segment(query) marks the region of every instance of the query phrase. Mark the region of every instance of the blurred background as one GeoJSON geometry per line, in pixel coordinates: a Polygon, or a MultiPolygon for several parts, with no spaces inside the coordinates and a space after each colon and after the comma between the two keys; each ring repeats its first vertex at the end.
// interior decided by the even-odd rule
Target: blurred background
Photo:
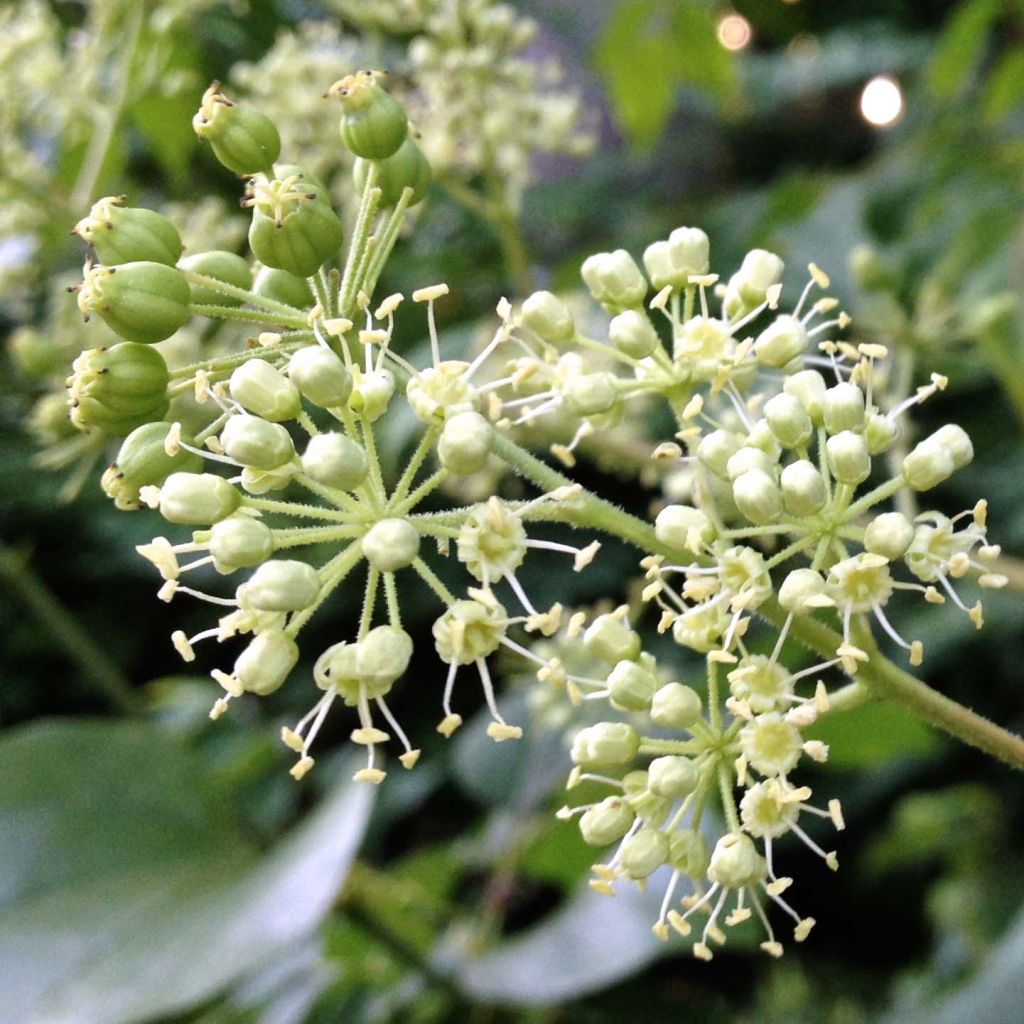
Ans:
{"type": "MultiPolygon", "coordinates": [[[[233,179],[196,143],[189,121],[212,78],[277,120],[290,158],[318,173],[350,210],[351,185],[325,88],[355,67],[389,67],[421,133],[437,182],[387,271],[386,292],[447,281],[452,293],[439,308],[446,345],[471,347],[501,295],[521,299],[534,287],[577,290],[579,261],[592,252],[623,247],[635,254],[679,225],[701,225],[712,238],[712,269],[727,275],[754,245],[780,252],[796,282],[814,259],[854,319],[853,337],[890,345],[908,374],[947,373],[951,387],[922,410],[922,431],[954,419],[972,433],[977,459],[938,493],[950,514],[988,497],[990,534],[1003,544],[1011,587],[987,601],[984,631],[948,609],[919,609],[900,621],[929,651],[922,673],[940,690],[1018,731],[1024,728],[1024,572],[1013,557],[1024,554],[1024,309],[1024,5],[1016,0],[714,3],[701,0],[532,0],[506,5],[477,0],[98,0],[92,3],[19,0],[0,6],[0,710],[0,1016],[11,1024],[318,1024],[330,1022],[830,1022],[1019,1022],[1024,1001],[1024,786],[1019,776],[882,705],[865,707],[821,728],[834,753],[805,780],[842,798],[847,820],[836,876],[803,849],[787,848],[787,870],[800,878],[801,910],[819,920],[812,938],[777,962],[732,944],[707,966],[649,933],[658,896],[633,893],[603,901],[585,887],[591,855],[572,824],[554,820],[568,766],[567,741],[582,721],[512,664],[504,665],[504,709],[528,728],[520,744],[491,745],[480,718],[446,744],[434,733],[441,671],[430,650],[431,606],[410,624],[422,650],[393,703],[425,753],[419,768],[372,791],[349,784],[344,714],[327,723],[315,773],[298,787],[276,733],[308,706],[308,664],[275,696],[210,724],[211,680],[185,673],[167,638],[173,628],[202,625],[198,610],[158,602],[153,568],[133,552],[160,527],[148,513],[118,513],[97,484],[117,444],[76,433],[67,421],[63,381],[73,356],[96,342],[64,289],[79,278],[84,248],[67,233],[98,196],[119,194],[172,215],[189,248],[241,248],[246,224],[233,179]]],[[[626,422],[614,451],[580,460],[579,478],[642,514],[673,487],[671,478],[636,474],[658,424],[626,422]]],[[[636,555],[609,548],[588,574],[523,573],[529,592],[586,607],[600,598],[626,599],[636,555]]],[[[341,592],[312,626],[308,653],[323,648],[359,600],[341,592]]],[[[223,341],[188,334],[170,343],[186,354],[223,341]]],[[[409,434],[397,423],[387,449],[398,460],[409,434]]],[[[423,342],[413,324],[399,342],[412,352],[423,342]]]]}

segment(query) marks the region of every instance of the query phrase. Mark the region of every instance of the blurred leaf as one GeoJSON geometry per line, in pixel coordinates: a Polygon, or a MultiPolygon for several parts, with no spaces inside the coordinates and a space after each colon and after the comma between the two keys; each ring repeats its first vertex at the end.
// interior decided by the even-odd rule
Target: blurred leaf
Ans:
{"type": "Polygon", "coordinates": [[[830,745],[829,767],[839,769],[855,769],[873,765],[892,757],[926,756],[937,751],[942,742],[936,732],[894,704],[879,702],[864,705],[853,710],[827,716],[814,725],[808,734],[830,745]]]}
{"type": "Polygon", "coordinates": [[[1001,0],[965,0],[949,19],[940,37],[927,71],[927,81],[932,92],[938,99],[948,99],[959,93],[974,74],[981,60],[990,27],[1001,12],[1001,0]]]}
{"type": "Polygon", "coordinates": [[[195,104],[193,97],[182,94],[168,96],[156,94],[148,94],[140,97],[131,108],[132,120],[143,136],[163,170],[172,181],[180,182],[185,178],[195,142],[190,120],[195,104]]]}
{"type": "Polygon", "coordinates": [[[986,84],[984,102],[985,117],[991,121],[998,121],[1007,115],[1024,100],[1024,48],[1017,48],[1003,55],[991,73],[986,84]]]}
{"type": "Polygon", "coordinates": [[[6,1024],[118,1024],[176,1012],[208,999],[315,929],[331,906],[364,830],[371,804],[367,789],[341,786],[308,820],[264,857],[243,837],[224,795],[211,790],[202,761],[146,722],[60,722],[37,725],[13,734],[0,743],[0,978],[6,1024]]]}

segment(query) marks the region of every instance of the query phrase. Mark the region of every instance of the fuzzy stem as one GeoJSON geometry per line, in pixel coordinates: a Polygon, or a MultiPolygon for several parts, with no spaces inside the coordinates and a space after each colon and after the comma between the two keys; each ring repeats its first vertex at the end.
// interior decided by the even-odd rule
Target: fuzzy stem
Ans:
{"type": "Polygon", "coordinates": [[[188,307],[191,314],[205,316],[211,318],[240,320],[245,322],[302,329],[308,326],[305,316],[284,314],[278,314],[210,304],[192,304],[188,307]]]}

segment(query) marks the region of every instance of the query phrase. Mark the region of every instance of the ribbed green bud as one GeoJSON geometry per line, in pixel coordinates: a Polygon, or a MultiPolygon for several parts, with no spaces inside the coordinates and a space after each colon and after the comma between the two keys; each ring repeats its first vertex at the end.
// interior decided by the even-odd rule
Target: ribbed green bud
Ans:
{"type": "Polygon", "coordinates": [[[791,571],[785,578],[779,590],[779,603],[788,612],[796,614],[811,614],[822,606],[817,600],[826,595],[826,586],[824,578],[812,568],[800,568],[791,571]]]}
{"type": "MultiPolygon", "coordinates": [[[[252,288],[253,280],[252,270],[247,260],[235,253],[221,250],[212,250],[207,252],[197,253],[180,260],[178,264],[179,269],[209,277],[237,288],[248,290],[252,288]]],[[[191,303],[196,304],[205,304],[235,307],[242,305],[242,299],[225,295],[212,287],[190,284],[191,303]]]]}
{"type": "Polygon", "coordinates": [[[635,819],[635,813],[625,801],[618,797],[609,796],[583,813],[579,820],[579,828],[583,839],[590,846],[606,846],[611,843],[619,841],[631,828],[635,819]]]}
{"type": "Polygon", "coordinates": [[[640,737],[636,730],[630,724],[619,722],[601,722],[580,731],[574,738],[571,751],[571,758],[575,764],[588,768],[616,767],[628,764],[634,759],[639,749],[640,737]]]}
{"type": "Polygon", "coordinates": [[[782,513],[782,492],[772,476],[760,469],[750,469],[736,477],[732,485],[732,494],[737,506],[745,517],[755,525],[768,525],[782,513]]]}
{"type": "Polygon", "coordinates": [[[159,511],[167,521],[182,525],[207,526],[217,523],[237,510],[242,500],[238,492],[225,478],[213,474],[181,472],[175,472],[168,477],[160,488],[159,511]]]}
{"type": "Polygon", "coordinates": [[[303,472],[319,483],[343,491],[349,491],[359,486],[365,479],[370,468],[366,452],[358,443],[341,433],[330,432],[319,434],[311,438],[302,457],[303,472]]]}
{"type": "Polygon", "coordinates": [[[711,521],[703,511],[694,507],[685,505],[668,505],[659,512],[655,521],[655,533],[658,540],[662,543],[681,550],[690,550],[690,537],[694,535],[699,544],[708,544],[715,538],[715,529],[711,521]]]}
{"type": "Polygon", "coordinates": [[[765,403],[764,412],[766,420],[773,435],[782,446],[788,449],[805,447],[813,435],[813,426],[810,416],[798,398],[784,392],[774,396],[765,403]]]}
{"type": "Polygon", "coordinates": [[[384,369],[363,373],[355,366],[353,374],[353,387],[349,402],[350,408],[354,411],[360,413],[372,423],[386,412],[395,391],[395,379],[391,371],[384,369]]]}
{"type": "Polygon", "coordinates": [[[160,213],[148,209],[124,207],[125,196],[103,198],[94,203],[88,216],[79,221],[73,231],[92,246],[100,263],[110,266],[139,261],[149,261],[174,267],[181,255],[182,245],[178,232],[172,223],[160,213]]]}
{"type": "Polygon", "coordinates": [[[763,879],[767,870],[765,860],[757,851],[752,839],[744,833],[735,832],[726,834],[720,838],[713,849],[707,871],[707,878],[727,889],[739,889],[754,885],[763,879]]]}
{"type": "Polygon", "coordinates": [[[914,539],[915,527],[906,516],[898,512],[886,512],[875,517],[866,527],[863,542],[866,550],[886,558],[891,562],[898,560],[906,553],[914,539]]]}
{"type": "Polygon", "coordinates": [[[739,477],[749,471],[756,470],[774,479],[776,471],[776,461],[762,449],[754,446],[744,445],[735,452],[728,460],[726,464],[726,474],[731,481],[735,481],[739,477]]]}
{"type": "Polygon", "coordinates": [[[827,387],[826,383],[821,374],[814,370],[804,370],[787,376],[783,385],[784,393],[796,397],[808,414],[812,422],[816,427],[821,425],[823,421],[825,398],[827,387]]]}
{"type": "Polygon", "coordinates": [[[214,559],[214,566],[217,571],[226,574],[241,568],[254,568],[268,560],[274,549],[272,531],[260,520],[244,515],[233,515],[214,524],[211,529],[208,544],[210,553],[214,559]]]}
{"type": "Polygon", "coordinates": [[[969,465],[973,461],[974,453],[973,445],[968,434],[957,424],[947,424],[936,431],[931,435],[930,440],[946,449],[953,459],[954,469],[958,471],[969,465]]]}
{"type": "Polygon", "coordinates": [[[817,515],[825,506],[828,499],[825,482],[816,466],[808,460],[798,460],[788,465],[782,470],[780,481],[784,506],[791,514],[801,517],[817,515]]]}
{"type": "Polygon", "coordinates": [[[310,277],[327,260],[336,255],[342,244],[343,234],[341,223],[331,206],[319,197],[314,185],[293,176],[257,183],[251,198],[253,217],[248,236],[250,248],[261,263],[303,277],[310,277]]]}
{"type": "Polygon", "coordinates": [[[648,784],[651,791],[660,796],[673,800],[687,796],[696,788],[699,778],[697,767],[691,759],[683,756],[670,755],[654,759],[648,767],[648,784]]]}
{"type": "Polygon", "coordinates": [[[756,338],[754,353],[759,363],[772,368],[781,369],[805,352],[809,341],[807,330],[798,318],[783,313],[756,338]]]}
{"type": "Polygon", "coordinates": [[[196,136],[210,144],[217,159],[223,166],[241,176],[249,176],[261,172],[272,173],[273,165],[280,153],[280,138],[276,128],[270,119],[256,111],[236,105],[220,92],[218,82],[213,82],[203,95],[202,103],[192,122],[196,136]]]}
{"type": "Polygon", "coordinates": [[[550,344],[558,346],[575,338],[575,324],[573,316],[567,305],[559,298],[549,291],[539,291],[530,295],[521,306],[520,321],[523,326],[534,332],[542,339],[550,344]]]}
{"type": "Polygon", "coordinates": [[[244,690],[262,696],[268,695],[280,688],[298,661],[299,649],[294,640],[281,629],[270,629],[256,635],[237,659],[234,666],[233,674],[241,684],[244,690]]]}
{"type": "Polygon", "coordinates": [[[639,712],[649,710],[653,696],[658,687],[658,679],[651,671],[634,661],[624,660],[617,663],[608,677],[607,682],[611,704],[619,710],[639,712]]]}
{"type": "Polygon", "coordinates": [[[382,571],[395,571],[409,566],[418,557],[420,542],[420,534],[411,523],[403,519],[392,518],[379,520],[365,535],[362,542],[363,553],[370,565],[382,571]]]}
{"type": "Polygon", "coordinates": [[[634,359],[643,359],[650,355],[660,344],[659,336],[646,314],[642,310],[630,309],[615,316],[609,324],[609,339],[616,349],[634,359]]]}
{"type": "Polygon", "coordinates": [[[600,371],[591,373],[581,373],[570,376],[563,386],[563,394],[567,408],[579,416],[589,416],[607,412],[615,405],[619,397],[619,391],[615,375],[609,372],[600,371]]]}
{"type": "Polygon", "coordinates": [[[840,382],[827,390],[824,397],[823,410],[823,418],[826,429],[830,434],[837,434],[843,431],[858,431],[863,428],[865,419],[865,393],[857,386],[848,382],[840,382]]]}
{"type": "Polygon", "coordinates": [[[164,340],[176,332],[189,318],[190,288],[184,276],[176,267],[149,261],[126,263],[113,267],[99,265],[86,269],[83,283],[78,289],[78,305],[86,321],[93,312],[98,313],[115,332],[126,340],[143,344],[150,344],[164,340]]]}
{"type": "Polygon", "coordinates": [[[413,653],[413,640],[405,630],[391,625],[383,625],[370,630],[356,645],[355,667],[359,678],[366,686],[370,697],[383,696],[407,670],[413,653]]]}
{"type": "Polygon", "coordinates": [[[620,866],[631,879],[637,880],[646,878],[667,861],[669,853],[669,842],[666,834],[654,828],[641,828],[623,844],[620,853],[620,866]]]}
{"type": "Polygon", "coordinates": [[[776,255],[763,249],[754,249],[746,254],[740,268],[729,280],[723,302],[724,310],[731,321],[746,314],[765,301],[768,288],[781,282],[785,263],[776,255]]]}
{"type": "MultiPolygon", "coordinates": [[[[397,152],[383,159],[375,161],[377,168],[376,186],[381,190],[380,206],[385,209],[396,206],[401,199],[405,189],[409,187],[412,191],[408,206],[414,206],[425,198],[432,180],[432,171],[428,159],[411,136],[403,141],[397,152]]],[[[353,166],[353,175],[356,186],[361,191],[366,187],[372,162],[358,157],[353,166]]]]}
{"type": "Polygon", "coordinates": [[[72,374],[67,381],[71,421],[80,431],[96,430],[107,436],[117,437],[126,435],[140,426],[161,419],[168,409],[167,387],[169,375],[166,363],[159,352],[145,345],[127,342],[104,348],[84,350],[74,361],[72,374]]]}
{"type": "Polygon", "coordinates": [[[297,560],[271,559],[260,564],[249,580],[238,588],[237,597],[243,607],[272,612],[291,612],[308,608],[316,599],[320,590],[320,581],[316,570],[306,563],[297,560]]]}
{"type": "Polygon", "coordinates": [[[125,438],[115,460],[104,473],[101,479],[101,485],[105,493],[112,498],[119,509],[132,510],[139,508],[139,489],[144,486],[160,486],[172,472],[202,472],[203,462],[201,457],[182,448],[173,455],[168,455],[164,447],[165,442],[172,425],[165,422],[151,422],[136,428],[125,438]]]}
{"type": "Polygon", "coordinates": [[[297,386],[304,397],[318,407],[330,409],[344,406],[352,392],[352,377],[342,360],[337,355],[320,345],[313,345],[298,349],[293,353],[288,364],[288,377],[297,386]]]}
{"type": "Polygon", "coordinates": [[[828,438],[826,445],[826,452],[828,464],[836,480],[844,484],[855,486],[863,482],[870,476],[871,464],[867,443],[863,436],[848,430],[844,430],[828,438]]]}
{"type": "Polygon", "coordinates": [[[722,478],[728,478],[727,466],[730,458],[737,453],[743,445],[743,440],[737,433],[719,429],[711,432],[703,437],[697,447],[697,457],[712,473],[722,478]]]}
{"type": "Polygon", "coordinates": [[[700,696],[690,687],[673,681],[658,689],[653,696],[651,708],[651,718],[657,725],[667,728],[686,730],[701,718],[702,704],[700,696]]]}
{"type": "Polygon", "coordinates": [[[404,107],[381,86],[382,72],[362,71],[347,76],[331,86],[326,95],[336,97],[341,101],[343,111],[339,127],[343,143],[355,156],[375,160],[381,160],[397,152],[408,135],[408,119],[404,107]]]}
{"type": "Polygon", "coordinates": [[[253,285],[253,290],[255,294],[281,302],[301,310],[310,309],[313,304],[313,297],[307,280],[287,271],[264,265],[256,275],[253,285]]]}
{"type": "Polygon", "coordinates": [[[497,602],[485,604],[481,601],[464,599],[457,601],[433,623],[432,630],[438,655],[444,663],[465,665],[487,657],[497,649],[507,629],[508,617],[505,609],[497,602]]]}
{"type": "Polygon", "coordinates": [[[640,637],[622,617],[608,613],[597,616],[583,634],[583,644],[590,653],[611,664],[615,664],[624,660],[634,660],[639,656],[641,649],[640,637]]]}
{"type": "Polygon", "coordinates": [[[620,249],[610,253],[598,253],[587,258],[581,266],[581,276],[592,297],[611,311],[618,311],[641,306],[648,290],[648,284],[632,257],[626,250],[620,249]]]}
{"type": "Polygon", "coordinates": [[[973,458],[973,446],[966,432],[957,425],[947,424],[922,441],[905,457],[902,467],[903,477],[912,488],[919,491],[928,490],[949,478],[955,471],[968,464],[973,458]]]}
{"type": "Polygon", "coordinates": [[[699,228],[681,227],[674,230],[666,241],[658,241],[648,246],[643,255],[643,263],[652,284],[659,291],[668,285],[679,291],[689,286],[689,277],[707,274],[709,266],[709,241],[707,235],[699,228]]]}
{"type": "Polygon", "coordinates": [[[867,418],[864,434],[869,454],[873,456],[883,453],[889,450],[900,433],[897,424],[882,413],[870,413],[867,418]]]}
{"type": "Polygon", "coordinates": [[[277,369],[264,359],[252,358],[234,369],[229,380],[229,390],[232,398],[252,414],[275,423],[295,418],[301,410],[301,399],[297,387],[277,369]]]}
{"type": "Polygon", "coordinates": [[[710,862],[711,852],[706,841],[700,833],[693,829],[674,831],[670,836],[669,862],[673,868],[694,879],[703,879],[710,862]]]}
{"type": "Polygon", "coordinates": [[[220,435],[220,441],[226,455],[243,465],[266,470],[277,469],[295,458],[294,444],[288,431],[278,423],[272,423],[259,417],[245,414],[230,416],[220,435]]]}
{"type": "Polygon", "coordinates": [[[438,458],[443,467],[458,475],[468,475],[479,471],[485,464],[490,453],[493,440],[493,427],[487,419],[477,412],[468,410],[456,414],[446,420],[437,445],[438,458]]]}

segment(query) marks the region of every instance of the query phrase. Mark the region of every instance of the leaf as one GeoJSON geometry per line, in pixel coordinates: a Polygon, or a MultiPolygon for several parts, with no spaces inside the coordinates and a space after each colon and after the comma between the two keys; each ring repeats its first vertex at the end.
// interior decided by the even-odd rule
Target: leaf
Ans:
{"type": "Polygon", "coordinates": [[[184,180],[197,141],[191,126],[191,116],[195,105],[194,98],[187,94],[173,95],[148,94],[139,98],[131,107],[131,117],[167,176],[174,182],[179,183],[184,180]]]}
{"type": "Polygon", "coordinates": [[[965,0],[949,19],[941,35],[933,57],[927,69],[927,82],[935,98],[946,99],[953,97],[964,88],[979,66],[991,25],[999,15],[1002,6],[999,0],[965,0]]]}
{"type": "Polygon", "coordinates": [[[878,763],[892,757],[926,756],[935,753],[940,747],[942,741],[936,732],[894,704],[880,702],[867,704],[844,713],[825,716],[807,734],[826,743],[830,746],[828,766],[837,769],[855,769],[878,763]]]}
{"type": "Polygon", "coordinates": [[[992,71],[986,86],[984,100],[984,110],[986,119],[992,122],[998,121],[1007,115],[1024,100],[1024,48],[1017,48],[1003,55],[992,71]]]}
{"type": "Polygon", "coordinates": [[[179,1012],[214,996],[314,931],[331,906],[365,828],[371,797],[365,788],[339,787],[306,821],[267,855],[261,855],[241,834],[225,795],[210,788],[202,761],[148,723],[60,721],[23,729],[0,742],[0,989],[4,994],[4,1024],[121,1024],[179,1012]]]}

